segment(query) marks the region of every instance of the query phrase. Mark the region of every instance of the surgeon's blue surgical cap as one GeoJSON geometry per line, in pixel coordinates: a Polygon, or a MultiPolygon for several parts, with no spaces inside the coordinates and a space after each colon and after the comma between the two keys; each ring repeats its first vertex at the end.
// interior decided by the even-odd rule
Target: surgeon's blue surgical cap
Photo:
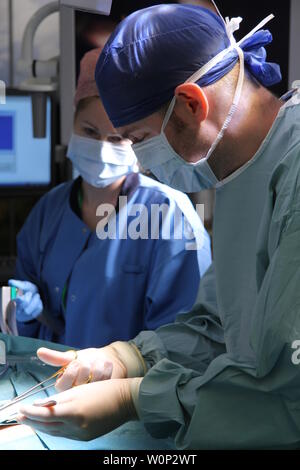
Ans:
{"type": "MultiPolygon", "coordinates": [[[[101,98],[111,121],[115,127],[125,126],[151,115],[172,99],[177,86],[186,81],[189,77],[223,50],[229,47],[230,43],[223,20],[211,11],[198,6],[170,4],[172,5],[158,5],[135,12],[121,22],[108,41],[98,61],[95,77],[101,98]]],[[[272,42],[272,34],[266,30],[260,30],[240,44],[244,52],[246,66],[253,76],[264,86],[270,86],[282,80],[279,65],[266,62],[266,52],[264,46],[272,42]]],[[[237,50],[232,50],[219,63],[197,82],[202,88],[215,83],[232,70],[238,60],[237,50]]]]}

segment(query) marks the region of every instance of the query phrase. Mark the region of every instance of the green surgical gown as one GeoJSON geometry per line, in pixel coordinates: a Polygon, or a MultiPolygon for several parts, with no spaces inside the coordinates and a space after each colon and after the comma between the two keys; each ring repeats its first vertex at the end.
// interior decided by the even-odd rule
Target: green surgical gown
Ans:
{"type": "Polygon", "coordinates": [[[196,304],[191,312],[177,316],[175,324],[162,327],[155,332],[142,332],[134,340],[150,369],[141,383],[138,400],[138,412],[148,431],[155,437],[175,436],[176,446],[181,449],[263,449],[300,448],[300,366],[293,360],[294,342],[300,340],[300,99],[295,97],[282,107],[268,135],[253,159],[217,186],[214,231],[214,263],[202,281],[196,304]]]}

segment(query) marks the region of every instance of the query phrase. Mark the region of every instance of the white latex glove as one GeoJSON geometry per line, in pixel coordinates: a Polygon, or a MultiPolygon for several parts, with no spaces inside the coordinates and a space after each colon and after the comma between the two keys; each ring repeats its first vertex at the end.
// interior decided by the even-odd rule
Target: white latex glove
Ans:
{"type": "Polygon", "coordinates": [[[58,367],[68,366],[62,376],[58,379],[55,386],[58,391],[63,391],[79,385],[116,378],[122,379],[127,377],[127,371],[125,366],[120,359],[112,345],[100,349],[93,348],[76,351],[61,352],[44,348],[40,348],[37,352],[38,358],[47,364],[58,367]]]}
{"type": "MultiPolygon", "coordinates": [[[[141,381],[142,379],[117,379],[80,386],[56,395],[50,397],[58,403],[50,408],[35,406],[22,406],[17,421],[21,424],[27,425],[38,431],[55,436],[59,436],[77,440],[87,441],[99,437],[112,431],[128,421],[137,419],[135,408],[131,396],[130,386],[132,381],[141,381]]],[[[49,401],[48,397],[45,401],[49,401]]],[[[44,402],[37,402],[40,404],[44,402]]]]}

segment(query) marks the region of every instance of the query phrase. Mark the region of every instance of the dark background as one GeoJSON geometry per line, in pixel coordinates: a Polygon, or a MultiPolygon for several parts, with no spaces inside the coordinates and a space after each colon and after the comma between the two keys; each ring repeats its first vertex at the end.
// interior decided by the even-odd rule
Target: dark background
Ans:
{"type": "MultiPolygon", "coordinates": [[[[272,13],[276,16],[272,21],[267,24],[265,28],[270,30],[273,35],[273,43],[267,46],[268,57],[268,61],[279,63],[281,67],[283,78],[282,82],[271,89],[278,95],[282,95],[287,91],[288,85],[289,55],[289,34],[290,12],[290,0],[283,2],[273,2],[269,0],[251,0],[251,2],[242,2],[239,0],[219,0],[217,4],[223,17],[234,17],[241,16],[243,19],[240,29],[235,35],[236,39],[241,39],[247,34],[262,20],[272,13]]],[[[112,20],[117,23],[133,12],[146,7],[158,4],[184,3],[179,1],[169,1],[133,0],[114,0],[110,17],[98,16],[97,21],[95,15],[78,12],[76,16],[77,35],[76,48],[78,54],[77,59],[77,74],[78,76],[80,60],[83,56],[90,48],[94,46],[85,40],[85,32],[95,25],[95,21],[100,24],[112,20]]],[[[210,0],[205,1],[209,6],[210,0]]]]}

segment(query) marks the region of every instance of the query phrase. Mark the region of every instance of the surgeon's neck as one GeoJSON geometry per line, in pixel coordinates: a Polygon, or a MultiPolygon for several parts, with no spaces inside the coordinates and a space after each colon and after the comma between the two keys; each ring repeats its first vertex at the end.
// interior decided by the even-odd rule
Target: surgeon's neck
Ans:
{"type": "MultiPolygon", "coordinates": [[[[117,208],[118,199],[124,182],[127,177],[122,177],[112,184],[104,188],[97,188],[92,186],[82,179],[83,204],[82,205],[82,219],[91,230],[94,231],[101,220],[101,217],[97,216],[97,210],[99,206],[105,204],[109,204],[113,208],[117,208]]],[[[106,219],[108,218],[103,216],[102,219],[106,219]]]]}
{"type": "Polygon", "coordinates": [[[91,185],[84,180],[82,180],[83,202],[88,205],[93,206],[98,205],[102,203],[112,203],[116,202],[120,193],[123,184],[126,177],[124,176],[112,184],[103,188],[98,188],[91,185]]]}
{"type": "Polygon", "coordinates": [[[260,87],[251,93],[245,93],[242,98],[237,112],[232,121],[230,126],[225,135],[223,140],[210,159],[210,165],[218,179],[222,180],[230,175],[240,168],[253,158],[261,146],[274,123],[280,109],[284,103],[263,87],[260,87]]]}

